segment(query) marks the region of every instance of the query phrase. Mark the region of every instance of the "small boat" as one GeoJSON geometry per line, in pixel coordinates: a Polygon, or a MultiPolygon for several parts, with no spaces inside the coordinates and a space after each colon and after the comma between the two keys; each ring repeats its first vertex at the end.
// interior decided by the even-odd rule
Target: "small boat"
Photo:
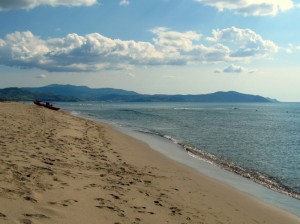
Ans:
{"type": "Polygon", "coordinates": [[[54,110],[58,110],[61,108],[55,107],[51,104],[49,102],[43,103],[39,100],[37,98],[35,101],[34,99],[34,104],[39,105],[37,106],[42,106],[49,109],[54,110]]]}

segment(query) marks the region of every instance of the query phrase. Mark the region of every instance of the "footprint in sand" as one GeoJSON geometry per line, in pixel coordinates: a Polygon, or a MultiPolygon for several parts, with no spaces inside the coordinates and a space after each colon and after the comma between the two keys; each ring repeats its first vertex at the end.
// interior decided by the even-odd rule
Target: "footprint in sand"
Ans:
{"type": "Polygon", "coordinates": [[[45,219],[49,219],[51,218],[47,216],[42,214],[31,214],[27,213],[22,215],[26,217],[26,218],[20,220],[20,223],[23,224],[30,224],[34,223],[28,218],[38,219],[37,220],[45,219]]]}
{"type": "Polygon", "coordinates": [[[25,196],[24,199],[31,202],[36,203],[37,203],[37,200],[29,196],[25,196]]]}
{"type": "Polygon", "coordinates": [[[160,206],[161,206],[163,205],[159,202],[161,201],[156,200],[158,201],[154,201],[154,204],[160,206]]]}
{"type": "Polygon", "coordinates": [[[170,207],[171,213],[173,215],[182,215],[181,211],[182,210],[176,207],[170,207]]]}
{"type": "Polygon", "coordinates": [[[119,196],[112,194],[110,194],[113,198],[119,200],[121,198],[119,196]]]}
{"type": "Polygon", "coordinates": [[[23,216],[28,217],[39,219],[49,219],[49,217],[45,215],[41,214],[31,214],[25,213],[27,214],[23,214],[23,216]]]}
{"type": "Polygon", "coordinates": [[[102,209],[107,209],[113,212],[116,212],[118,216],[122,217],[126,217],[125,216],[124,212],[126,211],[120,209],[119,207],[111,205],[108,206],[104,205],[99,205],[95,207],[102,209]]]}
{"type": "Polygon", "coordinates": [[[55,202],[50,201],[50,202],[47,203],[50,205],[57,205],[59,203],[55,202]]]}
{"type": "Polygon", "coordinates": [[[75,205],[73,204],[78,202],[78,201],[74,199],[66,199],[68,200],[64,200],[60,202],[56,202],[50,201],[47,203],[50,205],[58,205],[66,207],[71,205],[75,205]]]}
{"type": "Polygon", "coordinates": [[[32,221],[29,219],[21,219],[20,222],[22,224],[32,224],[32,221]]]}
{"type": "Polygon", "coordinates": [[[73,204],[78,202],[78,201],[73,199],[70,199],[62,201],[61,205],[66,207],[70,205],[74,205],[73,204]]]}

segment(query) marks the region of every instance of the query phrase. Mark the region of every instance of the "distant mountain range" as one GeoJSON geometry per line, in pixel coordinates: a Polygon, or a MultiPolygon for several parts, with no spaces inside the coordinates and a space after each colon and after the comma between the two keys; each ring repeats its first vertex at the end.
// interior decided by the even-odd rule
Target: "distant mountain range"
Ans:
{"type": "Polygon", "coordinates": [[[189,95],[166,95],[162,94],[150,95],[136,93],[136,92],[110,88],[91,88],[84,86],[62,85],[55,84],[47,86],[39,87],[9,88],[0,89],[0,100],[9,100],[30,101],[38,98],[44,101],[95,101],[118,102],[279,102],[275,100],[256,95],[244,94],[232,91],[226,92],[217,92],[209,94],[189,95]]]}

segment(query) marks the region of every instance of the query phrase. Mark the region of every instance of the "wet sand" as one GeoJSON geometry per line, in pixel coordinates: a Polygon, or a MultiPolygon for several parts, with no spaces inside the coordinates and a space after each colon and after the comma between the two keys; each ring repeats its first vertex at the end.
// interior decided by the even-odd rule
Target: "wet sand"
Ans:
{"type": "Polygon", "coordinates": [[[0,223],[63,223],[67,224],[86,223],[218,223],[250,223],[290,224],[300,223],[300,219],[283,211],[263,203],[252,197],[205,176],[183,165],[168,159],[142,142],[112,129],[110,126],[92,121],[72,116],[64,111],[54,111],[36,106],[17,103],[2,102],[0,108],[0,223]]]}

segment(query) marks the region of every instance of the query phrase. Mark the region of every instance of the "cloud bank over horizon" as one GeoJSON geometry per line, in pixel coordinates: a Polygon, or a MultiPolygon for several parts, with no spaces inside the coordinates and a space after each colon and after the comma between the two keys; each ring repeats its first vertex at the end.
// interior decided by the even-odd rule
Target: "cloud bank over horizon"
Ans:
{"type": "Polygon", "coordinates": [[[77,6],[75,7],[82,6],[91,6],[97,3],[97,0],[71,0],[73,1],[65,0],[16,0],[1,0],[0,3],[0,11],[3,10],[23,9],[29,10],[39,6],[46,5],[54,7],[59,6],[66,6],[70,7],[77,6]]]}
{"type": "Polygon", "coordinates": [[[270,57],[278,52],[278,46],[270,40],[265,40],[253,31],[249,29],[239,29],[235,27],[219,30],[213,30],[212,37],[203,38],[202,35],[192,31],[182,32],[175,31],[162,27],[151,29],[151,31],[155,36],[151,42],[147,42],[130,40],[112,39],[104,36],[98,33],[93,33],[83,36],[73,33],[61,38],[51,38],[44,40],[29,31],[23,32],[16,32],[8,34],[2,39],[0,39],[0,64],[12,67],[14,66],[26,69],[36,68],[52,72],[64,72],[68,71],[72,72],[91,71],[118,69],[125,69],[129,66],[140,66],[181,65],[207,63],[215,63],[224,62],[228,63],[237,62],[247,62],[266,57],[270,57]]]}

